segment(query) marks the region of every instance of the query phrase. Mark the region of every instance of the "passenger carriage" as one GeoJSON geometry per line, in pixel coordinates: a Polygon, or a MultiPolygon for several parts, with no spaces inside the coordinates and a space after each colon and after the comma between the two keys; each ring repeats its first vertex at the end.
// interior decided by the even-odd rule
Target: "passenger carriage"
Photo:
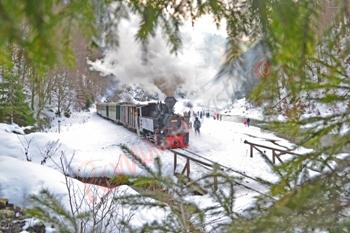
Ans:
{"type": "Polygon", "coordinates": [[[163,148],[182,148],[187,146],[189,142],[189,136],[188,121],[182,116],[173,113],[173,107],[176,102],[175,97],[167,97],[164,103],[133,104],[131,103],[98,103],[96,106],[98,115],[111,120],[135,132],[140,136],[142,136],[153,142],[157,145],[163,148]]]}

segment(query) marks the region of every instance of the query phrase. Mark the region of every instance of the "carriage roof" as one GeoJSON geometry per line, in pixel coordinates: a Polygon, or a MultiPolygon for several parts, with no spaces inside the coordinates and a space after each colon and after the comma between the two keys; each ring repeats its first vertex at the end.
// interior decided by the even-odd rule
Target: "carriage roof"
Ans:
{"type": "Polygon", "coordinates": [[[142,107],[147,105],[151,103],[139,103],[135,104],[137,103],[123,102],[109,102],[107,103],[97,103],[97,105],[104,106],[114,106],[116,105],[123,106],[138,107],[142,107]]]}

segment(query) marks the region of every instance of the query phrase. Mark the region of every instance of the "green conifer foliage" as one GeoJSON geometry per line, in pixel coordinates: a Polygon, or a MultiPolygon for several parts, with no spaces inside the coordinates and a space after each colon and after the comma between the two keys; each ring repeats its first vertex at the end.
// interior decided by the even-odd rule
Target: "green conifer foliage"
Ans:
{"type": "Polygon", "coordinates": [[[33,114],[26,100],[23,87],[20,82],[18,77],[13,75],[5,75],[0,82],[0,122],[15,123],[22,126],[30,125],[34,124],[33,114]]]}
{"type": "Polygon", "coordinates": [[[20,0],[16,1],[8,0],[0,0],[0,64],[3,65],[11,66],[12,56],[9,45],[13,44],[23,49],[25,56],[38,71],[45,70],[45,66],[53,67],[58,62],[70,64],[75,60],[70,44],[72,25],[78,24],[81,30],[90,35],[94,32],[93,26],[94,18],[92,1],[73,0],[69,1],[45,0],[47,1],[25,0],[20,0]]]}

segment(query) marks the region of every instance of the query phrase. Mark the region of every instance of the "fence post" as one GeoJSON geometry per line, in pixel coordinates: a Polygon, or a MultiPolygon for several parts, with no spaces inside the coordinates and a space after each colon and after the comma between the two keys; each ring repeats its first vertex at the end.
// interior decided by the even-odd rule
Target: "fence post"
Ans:
{"type": "Polygon", "coordinates": [[[190,172],[190,161],[188,157],[187,159],[187,178],[189,178],[190,172]]]}
{"type": "Polygon", "coordinates": [[[177,160],[177,155],[174,151],[174,176],[176,174],[177,160]]]}
{"type": "Polygon", "coordinates": [[[253,147],[254,146],[250,145],[250,157],[253,158],[253,147]]]}
{"type": "Polygon", "coordinates": [[[275,151],[276,150],[272,149],[272,163],[275,164],[275,155],[276,157],[275,151]]]}
{"type": "Polygon", "coordinates": [[[217,182],[217,177],[218,176],[214,175],[214,191],[217,191],[218,187],[217,182]]]}

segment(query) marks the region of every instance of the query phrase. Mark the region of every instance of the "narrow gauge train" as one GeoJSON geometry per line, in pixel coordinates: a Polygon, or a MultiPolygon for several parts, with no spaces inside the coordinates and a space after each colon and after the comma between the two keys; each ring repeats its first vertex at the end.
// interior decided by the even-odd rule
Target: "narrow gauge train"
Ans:
{"type": "Polygon", "coordinates": [[[183,148],[188,146],[189,142],[189,122],[183,117],[174,113],[173,108],[176,102],[175,97],[166,97],[163,104],[162,102],[143,104],[121,103],[97,103],[97,113],[101,116],[122,125],[153,142],[158,146],[162,148],[183,148]]]}

